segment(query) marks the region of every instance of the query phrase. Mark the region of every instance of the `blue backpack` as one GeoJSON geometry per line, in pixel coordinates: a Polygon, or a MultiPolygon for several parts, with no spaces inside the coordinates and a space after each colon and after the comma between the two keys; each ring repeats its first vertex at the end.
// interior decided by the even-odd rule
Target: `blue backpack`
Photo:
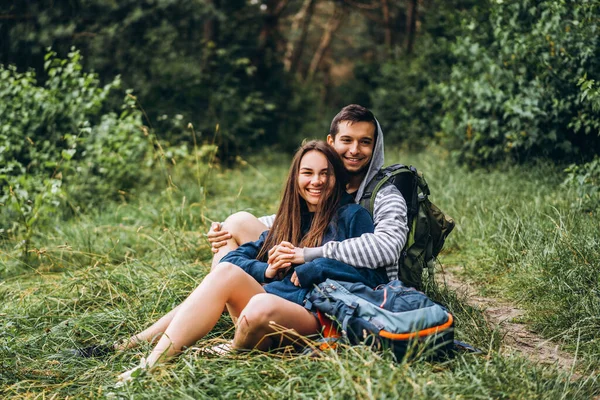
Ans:
{"type": "Polygon", "coordinates": [[[324,314],[330,319],[341,334],[341,337],[351,344],[365,344],[377,349],[391,349],[399,361],[408,354],[410,357],[422,354],[431,359],[441,358],[454,350],[454,317],[442,306],[434,302],[423,293],[396,280],[373,289],[361,283],[349,283],[328,279],[310,292],[305,305],[306,309],[324,314]]]}

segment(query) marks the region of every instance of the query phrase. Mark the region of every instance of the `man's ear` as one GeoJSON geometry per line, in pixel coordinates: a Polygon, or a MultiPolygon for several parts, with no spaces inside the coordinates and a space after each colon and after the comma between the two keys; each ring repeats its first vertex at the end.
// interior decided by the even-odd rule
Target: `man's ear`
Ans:
{"type": "Polygon", "coordinates": [[[334,138],[329,134],[328,133],[327,139],[327,143],[332,146],[334,145],[334,138]]]}

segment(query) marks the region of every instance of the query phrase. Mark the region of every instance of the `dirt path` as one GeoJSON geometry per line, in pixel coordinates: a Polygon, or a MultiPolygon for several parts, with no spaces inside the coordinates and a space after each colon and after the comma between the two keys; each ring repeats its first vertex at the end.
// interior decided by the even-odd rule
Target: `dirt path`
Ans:
{"type": "Polygon", "coordinates": [[[480,295],[474,286],[457,278],[455,272],[459,268],[445,266],[443,271],[436,274],[439,284],[445,282],[448,287],[456,292],[459,297],[463,296],[468,304],[483,310],[486,320],[493,328],[497,328],[504,334],[501,352],[505,353],[520,352],[535,361],[543,363],[556,364],[564,370],[570,371],[575,363],[575,357],[559,349],[557,344],[553,343],[531,331],[523,324],[513,322],[525,313],[508,302],[494,298],[485,297],[480,295]]]}

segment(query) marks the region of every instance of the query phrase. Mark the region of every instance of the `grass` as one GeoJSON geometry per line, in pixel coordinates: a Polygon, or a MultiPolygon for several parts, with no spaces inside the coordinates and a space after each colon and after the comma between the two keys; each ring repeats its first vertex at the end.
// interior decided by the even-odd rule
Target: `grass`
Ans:
{"type": "Polygon", "coordinates": [[[595,369],[600,368],[600,338],[597,333],[600,329],[600,221],[598,217],[599,208],[592,210],[579,207],[580,202],[575,193],[560,184],[564,178],[560,168],[547,164],[524,167],[515,166],[493,171],[470,171],[464,168],[452,168],[451,172],[438,163],[432,170],[431,185],[436,189],[433,200],[452,216],[457,216],[457,227],[446,246],[446,254],[442,259],[445,263],[460,265],[465,275],[479,284],[483,292],[510,299],[528,312],[525,319],[538,332],[562,345],[593,365],[595,369]]]}
{"type": "MultiPolygon", "coordinates": [[[[190,349],[177,360],[123,388],[115,388],[115,376],[134,365],[149,346],[100,359],[76,359],[64,350],[96,342],[111,342],[139,331],[183,300],[209,270],[211,252],[203,236],[212,220],[221,220],[234,211],[247,210],[260,215],[274,212],[289,158],[266,154],[240,163],[235,170],[223,170],[183,160],[166,172],[158,172],[154,182],[116,203],[107,203],[66,220],[57,219],[34,235],[29,259],[21,259],[16,238],[4,237],[0,248],[0,398],[102,398],[110,395],[119,398],[289,398],[589,398],[600,395],[599,379],[586,372],[598,368],[599,288],[598,249],[599,226],[596,218],[571,206],[575,195],[560,186],[560,171],[544,164],[526,169],[508,168],[501,172],[471,171],[454,166],[440,148],[427,154],[410,155],[388,150],[387,161],[411,163],[424,170],[433,191],[433,201],[457,220],[458,226],[448,241],[442,262],[462,266],[465,275],[478,283],[483,290],[514,301],[528,310],[526,321],[539,332],[578,353],[580,379],[553,366],[539,365],[517,355],[508,356],[497,353],[502,337],[487,326],[480,310],[473,309],[445,287],[429,289],[432,296],[447,305],[457,318],[457,337],[489,351],[487,356],[462,355],[441,364],[420,360],[395,363],[389,354],[376,354],[362,347],[346,348],[318,359],[301,356],[250,353],[208,357],[190,349]]],[[[224,316],[206,342],[232,337],[232,322],[224,316]]]]}

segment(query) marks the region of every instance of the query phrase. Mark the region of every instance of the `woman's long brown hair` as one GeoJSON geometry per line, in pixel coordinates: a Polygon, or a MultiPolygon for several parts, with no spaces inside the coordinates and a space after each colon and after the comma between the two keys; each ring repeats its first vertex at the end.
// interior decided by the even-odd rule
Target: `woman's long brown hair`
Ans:
{"type": "Polygon", "coordinates": [[[282,198],[274,223],[257,258],[265,260],[270,249],[283,241],[287,241],[298,247],[313,247],[321,245],[322,240],[328,226],[334,216],[344,192],[348,178],[342,160],[335,150],[327,142],[314,140],[306,143],[296,152],[289,171],[282,198]],[[302,236],[301,217],[301,211],[306,203],[299,193],[298,178],[301,161],[304,155],[311,151],[317,151],[323,154],[327,160],[328,166],[328,175],[310,228],[306,235],[302,236]],[[336,180],[332,186],[329,182],[332,178],[336,180]]]}

